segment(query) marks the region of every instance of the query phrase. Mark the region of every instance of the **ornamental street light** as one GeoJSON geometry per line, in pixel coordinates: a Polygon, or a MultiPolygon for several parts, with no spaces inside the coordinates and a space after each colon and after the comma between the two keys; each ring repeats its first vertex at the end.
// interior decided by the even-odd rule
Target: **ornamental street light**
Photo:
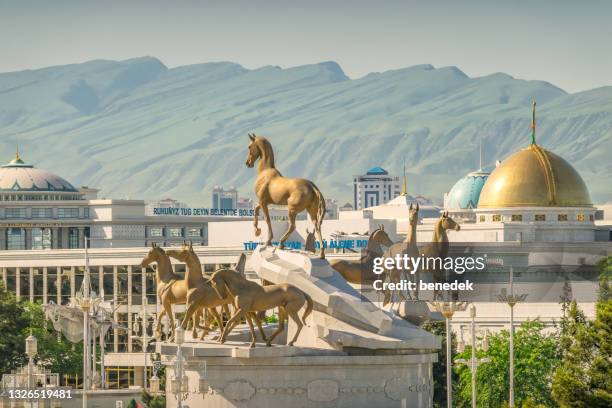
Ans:
{"type": "Polygon", "coordinates": [[[134,323],[133,331],[137,333],[137,332],[142,331],[141,336],[135,335],[131,336],[132,340],[140,342],[144,358],[144,365],[143,386],[144,390],[148,388],[148,377],[147,368],[148,370],[147,353],[149,344],[157,340],[153,337],[149,338],[147,333],[149,322],[147,311],[148,299],[145,297],[143,300],[142,310],[138,313],[137,317],[138,321],[134,323]]]}
{"type": "Polygon", "coordinates": [[[154,395],[157,395],[160,391],[160,380],[158,376],[157,375],[162,366],[162,365],[161,361],[154,361],[153,364],[153,376],[149,381],[149,392],[154,395]]]}
{"type": "MultiPolygon", "coordinates": [[[[476,312],[476,308],[473,304],[470,308],[471,324],[471,359],[458,359],[454,362],[464,364],[470,366],[471,376],[472,405],[472,408],[476,408],[476,381],[477,367],[483,363],[487,363],[491,361],[491,359],[487,357],[478,359],[476,356],[476,329],[475,322],[476,312]]],[[[483,346],[488,349],[488,342],[483,346]]],[[[486,334],[485,336],[485,342],[486,340],[486,334]]]]}
{"type": "Polygon", "coordinates": [[[26,354],[28,357],[27,383],[28,391],[28,397],[33,386],[32,382],[33,366],[33,360],[37,353],[37,340],[35,336],[31,333],[25,340],[25,346],[26,354]]]}
{"type": "Polygon", "coordinates": [[[185,333],[179,321],[177,323],[177,327],[175,330],[175,342],[177,346],[177,351],[175,364],[174,377],[171,381],[171,391],[175,396],[177,400],[177,408],[183,408],[182,402],[187,398],[188,392],[188,378],[184,373],[183,367],[182,344],[184,343],[185,333]]]}
{"type": "Polygon", "coordinates": [[[514,399],[514,309],[513,309],[516,304],[522,302],[527,298],[527,294],[514,294],[513,269],[511,265],[509,269],[510,277],[510,293],[508,294],[505,288],[502,288],[500,293],[498,296],[499,301],[508,304],[510,308],[510,319],[509,356],[509,404],[510,408],[515,408],[514,399]]]}
{"type": "Polygon", "coordinates": [[[450,322],[453,316],[456,311],[464,311],[467,307],[467,302],[452,302],[437,301],[429,303],[434,307],[434,309],[443,315],[445,319],[446,331],[446,345],[447,361],[446,365],[447,385],[447,407],[452,408],[452,355],[451,332],[451,327],[450,322]]]}

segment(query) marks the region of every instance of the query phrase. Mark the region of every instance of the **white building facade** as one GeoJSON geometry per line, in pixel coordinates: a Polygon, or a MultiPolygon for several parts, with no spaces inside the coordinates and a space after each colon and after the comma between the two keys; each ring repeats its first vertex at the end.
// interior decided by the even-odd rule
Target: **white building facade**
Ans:
{"type": "Polygon", "coordinates": [[[365,175],[355,175],[353,178],[353,208],[357,210],[384,204],[396,197],[400,195],[399,177],[390,176],[387,171],[380,167],[373,167],[367,171],[365,175]]]}

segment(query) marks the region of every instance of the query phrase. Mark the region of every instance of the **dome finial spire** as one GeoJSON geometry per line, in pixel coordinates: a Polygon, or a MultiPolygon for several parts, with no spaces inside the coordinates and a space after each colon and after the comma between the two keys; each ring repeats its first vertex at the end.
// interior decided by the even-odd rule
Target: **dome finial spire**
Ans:
{"type": "Polygon", "coordinates": [[[15,161],[19,161],[21,160],[19,150],[19,146],[20,145],[16,144],[16,152],[15,161]]]}
{"type": "Polygon", "coordinates": [[[536,132],[536,103],[535,98],[533,102],[532,121],[531,127],[532,129],[532,133],[531,144],[534,145],[536,144],[535,136],[536,132]]]}

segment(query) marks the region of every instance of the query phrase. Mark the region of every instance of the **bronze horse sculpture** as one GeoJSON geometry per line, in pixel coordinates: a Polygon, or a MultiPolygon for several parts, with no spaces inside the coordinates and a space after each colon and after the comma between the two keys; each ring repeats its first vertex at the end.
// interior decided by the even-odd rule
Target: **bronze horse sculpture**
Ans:
{"type": "Polygon", "coordinates": [[[272,246],[273,234],[268,205],[287,205],[289,228],[280,240],[280,248],[283,249],[286,240],[295,229],[296,215],[303,211],[307,211],[314,225],[318,240],[320,244],[320,258],[325,257],[321,226],[326,211],[324,198],[317,186],[310,180],[299,178],[286,178],[275,168],[274,155],[271,144],[266,138],[249,134],[250,141],[246,163],[247,167],[252,168],[258,160],[255,186],[255,191],[258,201],[254,213],[254,221],[255,235],[258,236],[262,233],[258,225],[259,209],[263,212],[268,229],[268,237],[266,245],[272,246]]]}
{"type": "MultiPolygon", "coordinates": [[[[460,225],[449,216],[447,210],[441,214],[441,215],[434,227],[432,239],[430,243],[420,249],[419,253],[426,258],[439,258],[443,259],[447,257],[449,250],[449,242],[447,232],[449,230],[460,231],[460,225]]],[[[434,268],[422,270],[419,272],[432,273],[434,282],[436,283],[444,281],[444,269],[436,267],[434,268]]],[[[434,300],[437,296],[437,290],[434,293],[434,300]]]]}
{"type": "MultiPolygon", "coordinates": [[[[141,262],[140,267],[147,267],[153,263],[157,263],[156,274],[156,289],[157,295],[163,307],[158,316],[155,332],[156,337],[161,337],[161,322],[164,315],[168,317],[172,333],[171,337],[173,337],[175,328],[172,307],[173,304],[185,304],[186,302],[188,289],[186,280],[173,272],[171,262],[169,257],[163,249],[152,243],[152,247],[141,262]]],[[[199,314],[194,314],[194,332],[198,324],[199,314]]]]}
{"type": "Polygon", "coordinates": [[[355,284],[372,284],[374,280],[379,279],[378,275],[374,274],[373,269],[374,258],[382,256],[383,252],[382,246],[388,247],[394,244],[393,243],[384,229],[384,225],[380,225],[380,227],[372,232],[369,237],[367,247],[365,253],[358,261],[348,260],[332,260],[329,265],[339,273],[349,282],[355,284]]]}
{"type": "MultiPolygon", "coordinates": [[[[168,256],[186,264],[186,278],[188,289],[186,300],[186,311],[181,325],[185,329],[189,320],[194,316],[206,309],[210,313],[220,330],[222,329],[222,320],[216,309],[217,306],[222,306],[231,303],[231,299],[223,299],[218,297],[218,293],[212,288],[209,281],[203,277],[200,261],[191,244],[188,246],[184,246],[179,250],[173,249],[166,252],[168,256]]],[[[207,334],[207,328],[203,327],[204,330],[202,334],[201,339],[207,334]]],[[[197,335],[195,327],[194,329],[194,337],[197,335]]]]}
{"type": "Polygon", "coordinates": [[[314,231],[309,231],[307,228],[306,233],[306,237],[305,241],[304,250],[307,252],[315,253],[316,252],[315,243],[315,238],[314,231]]]}
{"type": "MultiPolygon", "coordinates": [[[[411,202],[409,209],[409,228],[407,232],[406,237],[403,242],[394,243],[385,250],[383,257],[388,258],[395,258],[398,254],[401,258],[405,255],[414,258],[419,257],[419,250],[417,244],[417,227],[419,219],[419,203],[415,207],[411,202]]],[[[385,277],[387,281],[396,283],[401,280],[403,271],[400,271],[395,268],[385,270],[385,277]]],[[[391,292],[384,292],[385,298],[382,305],[385,305],[392,300],[391,292]]],[[[416,281],[418,281],[418,272],[416,272],[416,281]]],[[[403,294],[400,295],[406,300],[403,294]]]]}
{"type": "Polygon", "coordinates": [[[289,284],[275,284],[262,287],[256,283],[247,280],[234,271],[228,270],[215,271],[211,278],[212,285],[219,293],[219,297],[230,296],[234,301],[235,312],[224,327],[220,340],[222,344],[229,333],[242,317],[247,320],[251,333],[252,339],[250,347],[255,347],[255,334],[252,319],[255,313],[278,307],[278,328],[270,337],[264,340],[269,347],[276,336],[284,330],[285,319],[291,318],[297,326],[296,332],[288,345],[292,346],[298,337],[307,317],[313,309],[313,302],[311,297],[294,286],[289,284]],[[306,308],[301,320],[297,313],[306,303],[306,308]]]}

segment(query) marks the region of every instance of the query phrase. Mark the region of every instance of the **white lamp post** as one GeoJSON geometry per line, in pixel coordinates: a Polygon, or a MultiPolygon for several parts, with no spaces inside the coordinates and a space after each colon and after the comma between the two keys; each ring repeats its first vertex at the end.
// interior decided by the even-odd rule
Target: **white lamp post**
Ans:
{"type": "Polygon", "coordinates": [[[90,346],[89,333],[90,329],[89,314],[94,302],[91,296],[90,287],[90,277],[88,251],[89,242],[86,236],[85,239],[85,266],[84,277],[79,294],[75,298],[76,302],[83,312],[83,381],[82,404],[83,408],[87,408],[87,393],[89,381],[90,367],[90,356],[89,352],[90,346]]]}
{"type": "Polygon", "coordinates": [[[29,391],[32,387],[33,362],[33,360],[37,353],[37,340],[35,336],[34,337],[32,333],[26,338],[25,343],[26,354],[28,357],[28,378],[27,382],[29,391]]]}
{"type": "Polygon", "coordinates": [[[160,389],[160,380],[157,374],[162,364],[160,361],[154,361],[153,364],[153,376],[149,381],[149,390],[151,394],[156,395],[159,393],[160,389]]]}
{"type": "Polygon", "coordinates": [[[513,268],[511,265],[509,269],[510,275],[510,294],[503,288],[498,296],[499,301],[509,304],[510,310],[510,319],[509,358],[509,404],[510,408],[515,408],[514,399],[514,313],[513,309],[516,303],[522,302],[527,298],[527,294],[514,295],[513,268]]]}
{"type": "Polygon", "coordinates": [[[446,366],[447,384],[447,407],[452,408],[452,348],[451,325],[450,323],[455,312],[465,310],[467,306],[467,302],[451,302],[437,301],[431,303],[435,310],[442,314],[445,318],[446,330],[446,344],[447,362],[446,366]]]}
{"type": "Polygon", "coordinates": [[[146,389],[148,388],[148,375],[147,370],[148,366],[147,357],[147,350],[150,342],[156,341],[154,337],[148,338],[147,330],[148,328],[148,320],[147,313],[146,309],[148,304],[147,298],[144,298],[142,311],[138,313],[138,317],[140,324],[137,321],[132,328],[134,332],[142,331],[141,336],[135,335],[131,336],[132,339],[137,341],[141,343],[142,350],[144,358],[143,388],[146,389]]]}
{"type": "Polygon", "coordinates": [[[471,324],[471,359],[460,359],[454,360],[458,363],[464,364],[470,366],[471,374],[472,407],[472,408],[476,408],[476,379],[477,369],[479,365],[492,361],[487,357],[479,359],[476,356],[476,331],[475,322],[476,312],[476,308],[473,304],[470,308],[471,324]]]}
{"type": "Polygon", "coordinates": [[[177,400],[177,408],[183,408],[182,402],[186,399],[188,392],[188,378],[183,371],[183,367],[182,344],[184,343],[185,335],[184,330],[179,322],[177,322],[177,327],[175,330],[175,341],[177,348],[176,360],[174,377],[171,381],[171,391],[175,396],[177,400]]]}

